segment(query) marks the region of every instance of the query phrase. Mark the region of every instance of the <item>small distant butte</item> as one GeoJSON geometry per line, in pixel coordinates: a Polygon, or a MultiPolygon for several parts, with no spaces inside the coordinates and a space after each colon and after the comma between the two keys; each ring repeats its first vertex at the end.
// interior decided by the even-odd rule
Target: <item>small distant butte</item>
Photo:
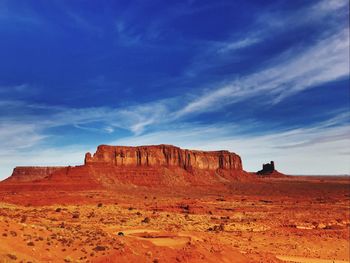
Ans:
{"type": "Polygon", "coordinates": [[[263,164],[263,168],[256,173],[261,176],[274,177],[282,177],[286,176],[275,169],[275,165],[274,161],[270,161],[270,163],[263,164]]]}

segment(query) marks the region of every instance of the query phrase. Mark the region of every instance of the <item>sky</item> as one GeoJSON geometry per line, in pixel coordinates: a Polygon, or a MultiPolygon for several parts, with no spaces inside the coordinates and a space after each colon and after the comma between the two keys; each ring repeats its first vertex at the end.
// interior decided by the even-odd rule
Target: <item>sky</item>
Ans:
{"type": "Polygon", "coordinates": [[[125,145],[173,144],[182,148],[209,150],[229,150],[241,155],[245,171],[258,171],[262,164],[274,160],[278,170],[287,174],[314,175],[350,174],[349,11],[349,0],[292,1],[286,0],[238,0],[138,1],[0,0],[0,180],[8,177],[15,166],[32,165],[77,165],[83,162],[85,151],[94,152],[99,144],[125,145]]]}

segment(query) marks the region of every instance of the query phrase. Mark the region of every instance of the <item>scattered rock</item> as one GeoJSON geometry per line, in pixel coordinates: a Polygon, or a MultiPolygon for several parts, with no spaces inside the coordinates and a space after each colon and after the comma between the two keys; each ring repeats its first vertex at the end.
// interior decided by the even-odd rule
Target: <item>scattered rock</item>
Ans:
{"type": "Polygon", "coordinates": [[[78,212],[74,212],[76,213],[73,213],[72,218],[76,219],[80,217],[80,214],[78,212]]]}
{"type": "Polygon", "coordinates": [[[20,222],[23,223],[25,223],[27,219],[27,216],[26,215],[22,215],[20,222]]]}
{"type": "Polygon", "coordinates": [[[325,224],[321,223],[320,222],[317,226],[318,229],[326,229],[327,227],[325,224]]]}
{"type": "Polygon", "coordinates": [[[140,222],[143,223],[148,223],[146,224],[150,223],[150,219],[151,218],[147,217],[145,218],[140,222]]]}
{"type": "Polygon", "coordinates": [[[186,211],[188,211],[190,208],[188,204],[186,205],[187,204],[182,204],[181,203],[180,208],[186,211]]]}
{"type": "Polygon", "coordinates": [[[12,260],[17,260],[17,256],[12,254],[7,254],[7,257],[12,260]]]}
{"type": "Polygon", "coordinates": [[[67,256],[64,260],[64,262],[72,262],[74,261],[70,258],[72,257],[67,256]]]}
{"type": "Polygon", "coordinates": [[[95,252],[100,251],[105,251],[106,249],[106,247],[104,246],[97,245],[99,246],[96,246],[93,250],[97,251],[95,252]]]}
{"type": "Polygon", "coordinates": [[[208,231],[212,231],[219,232],[225,231],[225,227],[223,223],[219,224],[221,225],[216,225],[212,227],[210,227],[209,226],[208,231]]]}
{"type": "Polygon", "coordinates": [[[266,203],[272,203],[272,201],[270,200],[266,200],[260,199],[259,202],[266,203]]]}

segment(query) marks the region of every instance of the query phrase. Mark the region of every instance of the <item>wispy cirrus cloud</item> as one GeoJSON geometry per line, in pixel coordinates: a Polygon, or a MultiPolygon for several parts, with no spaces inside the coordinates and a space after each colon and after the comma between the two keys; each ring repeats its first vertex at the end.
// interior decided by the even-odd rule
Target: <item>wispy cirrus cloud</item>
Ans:
{"type": "Polygon", "coordinates": [[[1,138],[0,147],[3,151],[7,152],[25,148],[31,147],[35,145],[47,137],[44,135],[37,129],[35,124],[29,124],[10,122],[2,122],[0,125],[0,136],[1,138]]]}
{"type": "MultiPolygon", "coordinates": [[[[231,61],[237,61],[244,60],[245,56],[240,53],[244,49],[254,47],[258,49],[265,45],[276,45],[275,41],[281,38],[288,31],[298,31],[302,32],[308,27],[325,28],[321,31],[317,33],[321,35],[321,39],[334,34],[340,31],[346,27],[348,31],[349,2],[346,0],[322,0],[320,1],[310,2],[295,12],[290,12],[279,9],[267,9],[258,14],[255,19],[247,30],[236,32],[226,40],[220,41],[212,41],[201,43],[203,47],[201,51],[190,66],[186,68],[185,74],[192,77],[206,74],[218,68],[230,68],[231,61]]],[[[263,61],[254,61],[258,66],[263,61]]],[[[300,44],[306,40],[300,39],[300,44]]],[[[237,75],[236,71],[231,74],[237,75]]],[[[302,44],[307,47],[307,43],[302,44]]]]}
{"type": "Polygon", "coordinates": [[[264,94],[265,95],[270,95],[272,103],[277,103],[289,96],[315,86],[349,76],[349,29],[345,28],[326,38],[319,41],[316,45],[310,46],[304,51],[297,50],[289,52],[280,57],[273,60],[270,66],[254,73],[237,79],[211,90],[207,89],[197,98],[191,101],[182,109],[175,114],[179,117],[188,114],[195,114],[204,111],[216,110],[230,104],[264,94]]]}
{"type": "Polygon", "coordinates": [[[11,114],[0,115],[0,135],[2,139],[0,144],[0,148],[4,150],[13,148],[14,149],[30,147],[41,142],[51,136],[47,131],[51,128],[67,126],[73,126],[80,129],[98,132],[112,133],[117,129],[124,129],[129,131],[136,135],[141,134],[147,126],[164,123],[171,107],[171,102],[167,100],[161,100],[149,103],[124,107],[97,107],[79,108],[34,104],[29,104],[22,101],[4,100],[0,100],[0,111],[5,112],[10,112],[11,114]],[[99,123],[98,127],[95,123],[99,123]]]}
{"type": "Polygon", "coordinates": [[[234,51],[236,51],[243,48],[248,47],[256,43],[260,42],[260,40],[258,37],[254,37],[250,36],[240,40],[222,44],[219,44],[223,47],[219,47],[217,52],[220,53],[224,53],[234,51]]]}
{"type": "MultiPolygon", "coordinates": [[[[142,104],[132,105],[125,107],[104,107],[72,108],[41,105],[10,103],[13,111],[20,113],[23,118],[17,117],[17,123],[31,124],[36,123],[36,130],[41,131],[48,128],[69,125],[74,125],[79,128],[86,129],[90,123],[99,122],[104,123],[101,129],[109,133],[116,128],[126,129],[137,135],[141,134],[149,126],[181,121],[191,115],[220,110],[228,105],[253,98],[262,94],[271,96],[271,102],[277,103],[289,96],[320,84],[329,82],[349,75],[349,33],[346,28],[322,40],[315,45],[308,47],[305,51],[296,50],[272,61],[270,67],[225,83],[223,86],[212,84],[213,89],[203,89],[194,94],[188,93],[181,97],[173,97],[142,104]],[[47,112],[43,115],[36,115],[32,112],[39,108],[46,108],[47,112]]],[[[27,85],[22,84],[13,87],[20,90],[27,89],[27,85]]],[[[11,116],[2,116],[2,122],[11,121],[11,116]]],[[[38,136],[36,140],[40,141],[45,136],[38,136]]],[[[10,107],[3,103],[7,100],[2,100],[3,107],[10,107]]],[[[3,87],[0,92],[8,92],[3,87]]]]}
{"type": "MultiPolygon", "coordinates": [[[[229,105],[258,96],[262,94],[270,96],[271,103],[277,103],[294,94],[315,86],[349,76],[349,33],[346,28],[329,37],[321,40],[315,45],[303,51],[290,52],[286,55],[275,59],[270,67],[226,83],[222,86],[217,86],[213,89],[203,89],[197,94],[188,93],[183,96],[157,100],[147,103],[114,108],[106,107],[71,108],[20,103],[11,103],[6,106],[6,100],[2,101],[4,109],[10,106],[13,112],[21,113],[22,118],[18,116],[15,123],[11,120],[11,116],[4,115],[1,119],[3,123],[31,125],[36,124],[35,129],[30,130],[34,141],[38,142],[44,139],[44,130],[53,127],[58,127],[66,125],[74,125],[79,128],[86,129],[92,124],[92,129],[96,129],[93,124],[97,122],[103,123],[102,127],[97,129],[110,133],[115,128],[127,129],[136,135],[143,133],[147,127],[175,122],[181,122],[189,116],[219,110],[229,105]],[[45,115],[37,115],[32,112],[39,108],[46,109],[45,115]]],[[[17,125],[18,138],[22,138],[29,131],[26,127],[23,132],[19,130],[17,125]]],[[[22,90],[27,86],[17,85],[16,89],[22,90]]],[[[6,93],[6,88],[1,90],[6,93]]]]}
{"type": "Polygon", "coordinates": [[[44,123],[51,126],[60,126],[72,124],[87,124],[97,122],[102,122],[109,126],[110,128],[106,130],[104,125],[103,130],[110,132],[112,127],[129,130],[135,134],[139,134],[143,132],[146,127],[150,125],[159,123],[166,119],[165,117],[169,110],[170,102],[166,100],[161,100],[153,102],[125,107],[115,107],[117,108],[105,107],[79,108],[80,109],[65,108],[51,115],[51,120],[44,123]]]}

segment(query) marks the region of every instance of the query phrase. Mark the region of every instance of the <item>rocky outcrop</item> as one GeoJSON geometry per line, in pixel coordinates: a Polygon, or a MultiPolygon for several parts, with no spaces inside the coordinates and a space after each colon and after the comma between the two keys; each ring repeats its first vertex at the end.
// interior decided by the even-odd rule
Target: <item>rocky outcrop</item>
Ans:
{"type": "Polygon", "coordinates": [[[272,161],[269,163],[263,164],[263,169],[257,172],[257,174],[262,174],[260,175],[267,174],[271,173],[275,171],[275,168],[274,161],[272,161]]]}
{"type": "Polygon", "coordinates": [[[243,170],[241,159],[237,154],[227,151],[202,151],[182,149],[171,145],[161,145],[130,147],[126,146],[116,146],[100,145],[94,154],[86,153],[84,165],[79,166],[57,167],[15,167],[13,174],[4,182],[10,184],[22,184],[23,187],[27,185],[34,189],[38,189],[38,187],[69,190],[76,189],[74,190],[105,188],[114,188],[121,185],[133,185],[154,187],[161,186],[208,186],[217,187],[233,180],[251,176],[243,170]],[[31,184],[34,180],[36,184],[31,184]]]}
{"type": "Polygon", "coordinates": [[[284,177],[285,175],[279,172],[275,169],[275,166],[274,161],[272,161],[269,163],[263,164],[263,169],[257,172],[258,175],[261,175],[267,177],[284,177]]]}
{"type": "Polygon", "coordinates": [[[87,153],[85,157],[85,165],[106,164],[121,167],[176,167],[184,169],[187,171],[196,170],[203,170],[212,171],[220,169],[229,170],[242,171],[242,164],[241,159],[237,154],[226,151],[200,151],[183,149],[170,145],[142,146],[134,147],[101,145],[93,155],[87,153]]]}
{"type": "Polygon", "coordinates": [[[20,167],[15,167],[12,174],[10,178],[6,180],[21,181],[21,182],[39,180],[49,176],[55,172],[63,169],[66,167],[59,167],[61,166],[53,167],[49,167],[29,166],[18,166],[20,167]]]}

